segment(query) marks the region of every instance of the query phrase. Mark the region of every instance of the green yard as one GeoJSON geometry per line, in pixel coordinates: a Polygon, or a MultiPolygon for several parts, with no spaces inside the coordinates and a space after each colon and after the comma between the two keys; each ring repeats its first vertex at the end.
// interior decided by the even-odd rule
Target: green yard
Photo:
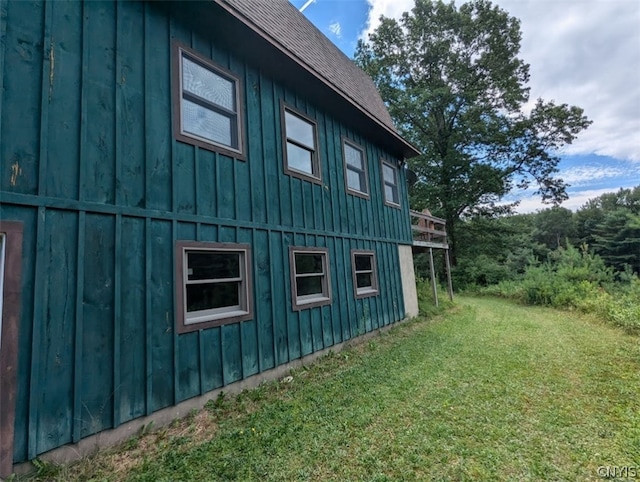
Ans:
{"type": "Polygon", "coordinates": [[[327,357],[311,367],[293,372],[293,381],[272,383],[230,399],[222,398],[202,412],[157,433],[143,435],[123,446],[66,468],[42,464],[39,477],[49,480],[326,480],[597,480],[600,465],[640,470],[640,338],[572,313],[517,305],[498,299],[459,297],[454,309],[437,319],[412,321],[357,347],[327,357]]]}

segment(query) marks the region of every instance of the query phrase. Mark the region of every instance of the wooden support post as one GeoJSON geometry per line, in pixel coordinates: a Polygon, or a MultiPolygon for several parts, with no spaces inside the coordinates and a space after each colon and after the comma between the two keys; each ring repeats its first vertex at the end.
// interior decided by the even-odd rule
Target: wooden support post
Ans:
{"type": "Polygon", "coordinates": [[[433,248],[429,248],[430,263],[430,267],[431,281],[436,308],[439,305],[438,300],[436,280],[433,253],[433,248]]]}
{"type": "Polygon", "coordinates": [[[450,263],[449,250],[445,248],[444,253],[445,261],[447,274],[448,288],[449,297],[452,302],[453,300],[453,289],[452,285],[451,268],[450,263]]]}

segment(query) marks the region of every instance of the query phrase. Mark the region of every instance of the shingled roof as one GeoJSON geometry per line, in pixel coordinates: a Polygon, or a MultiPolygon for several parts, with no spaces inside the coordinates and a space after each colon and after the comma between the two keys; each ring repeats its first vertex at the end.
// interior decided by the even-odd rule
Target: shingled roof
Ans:
{"type": "Polygon", "coordinates": [[[400,143],[403,144],[406,158],[420,153],[399,135],[384,103],[371,78],[341,51],[287,0],[213,0],[317,78],[383,128],[400,143]]]}

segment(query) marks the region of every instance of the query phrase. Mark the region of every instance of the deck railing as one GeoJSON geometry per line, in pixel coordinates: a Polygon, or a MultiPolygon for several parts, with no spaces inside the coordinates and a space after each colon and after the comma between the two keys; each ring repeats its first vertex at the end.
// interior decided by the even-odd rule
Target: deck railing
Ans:
{"type": "Polygon", "coordinates": [[[429,255],[431,284],[433,289],[433,293],[436,306],[438,306],[438,297],[434,264],[433,249],[439,249],[443,250],[444,256],[449,298],[453,300],[453,290],[451,276],[451,269],[449,257],[449,247],[447,239],[446,222],[444,219],[433,216],[427,212],[419,212],[411,210],[410,212],[413,235],[413,241],[414,251],[422,251],[427,248],[429,255]]]}
{"type": "Polygon", "coordinates": [[[444,249],[448,249],[447,235],[446,230],[446,220],[431,215],[411,210],[410,213],[412,226],[414,246],[420,246],[444,249]]]}

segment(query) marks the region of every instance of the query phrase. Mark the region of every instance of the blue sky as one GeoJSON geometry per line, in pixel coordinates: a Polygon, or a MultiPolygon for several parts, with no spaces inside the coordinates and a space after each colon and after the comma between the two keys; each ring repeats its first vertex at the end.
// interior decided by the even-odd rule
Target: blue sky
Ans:
{"type": "MultiPolygon", "coordinates": [[[[531,107],[537,98],[581,106],[593,123],[576,141],[561,152],[560,176],[571,185],[568,191],[570,198],[562,206],[576,210],[588,200],[603,193],[640,185],[640,0],[493,0],[496,4],[520,20],[523,37],[520,57],[530,65],[531,107]]],[[[352,57],[357,41],[377,26],[380,15],[396,18],[413,7],[413,0],[315,0],[304,9],[304,15],[348,56],[352,57]]],[[[513,199],[520,200],[519,212],[527,212],[546,207],[532,194],[532,190],[514,193],[513,199]]],[[[304,7],[308,0],[289,0],[298,8],[304,7]]],[[[457,6],[464,2],[455,0],[457,6]]]]}

